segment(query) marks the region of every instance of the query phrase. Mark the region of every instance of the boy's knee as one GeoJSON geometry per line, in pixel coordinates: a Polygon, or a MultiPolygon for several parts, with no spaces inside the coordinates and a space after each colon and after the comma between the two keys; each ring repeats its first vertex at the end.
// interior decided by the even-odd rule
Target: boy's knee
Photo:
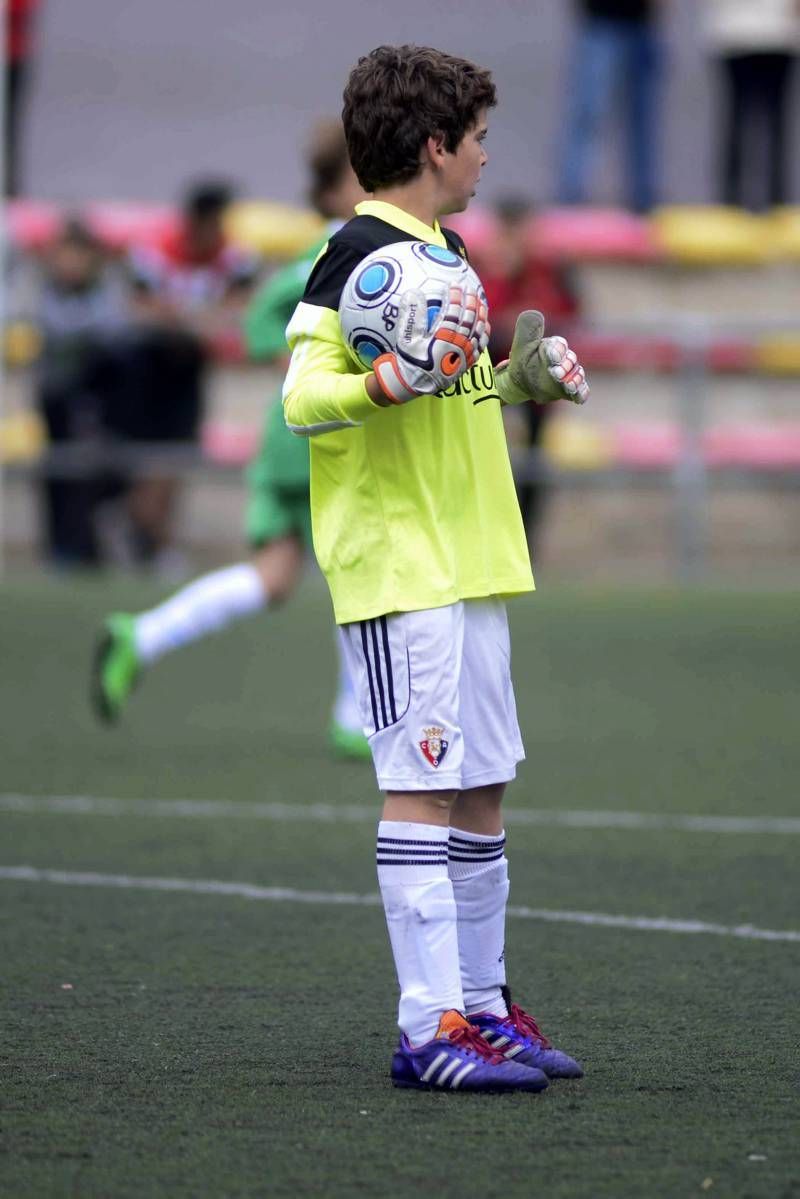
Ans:
{"type": "Polygon", "coordinates": [[[382,819],[435,825],[449,822],[450,813],[458,793],[455,789],[423,792],[387,792],[382,819]]]}
{"type": "Polygon", "coordinates": [[[442,813],[449,813],[453,805],[457,792],[437,792],[425,793],[425,802],[429,804],[435,811],[442,813]]]}

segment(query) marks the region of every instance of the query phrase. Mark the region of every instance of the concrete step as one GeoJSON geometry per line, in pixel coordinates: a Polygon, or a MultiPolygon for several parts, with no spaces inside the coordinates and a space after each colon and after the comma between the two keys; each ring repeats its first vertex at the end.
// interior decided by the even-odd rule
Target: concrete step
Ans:
{"type": "Polygon", "coordinates": [[[670,263],[641,264],[599,262],[578,264],[575,271],[584,319],[603,327],[618,323],[629,329],[660,324],[663,335],[689,325],[698,328],[718,326],[719,330],[749,336],[760,329],[767,333],[772,326],[800,331],[800,263],[786,263],[767,266],[702,268],[670,263]]]}

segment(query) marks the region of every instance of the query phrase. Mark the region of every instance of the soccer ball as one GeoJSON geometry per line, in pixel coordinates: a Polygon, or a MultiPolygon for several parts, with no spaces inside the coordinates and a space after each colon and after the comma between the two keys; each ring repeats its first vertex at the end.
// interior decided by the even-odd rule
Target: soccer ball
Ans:
{"type": "Polygon", "coordinates": [[[420,241],[400,241],[373,251],[361,261],[348,278],[341,296],[339,314],[343,337],[354,359],[366,370],[371,370],[375,359],[382,354],[394,352],[400,299],[408,290],[418,290],[426,296],[428,329],[432,327],[447,299],[450,286],[455,284],[477,292],[486,300],[477,274],[465,260],[448,248],[420,241]]]}

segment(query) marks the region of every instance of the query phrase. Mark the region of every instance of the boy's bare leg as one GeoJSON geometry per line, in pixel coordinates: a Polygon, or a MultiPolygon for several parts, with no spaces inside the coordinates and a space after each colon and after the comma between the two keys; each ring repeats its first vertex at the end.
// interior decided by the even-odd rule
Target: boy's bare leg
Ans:
{"type": "Polygon", "coordinates": [[[506,787],[504,783],[461,791],[407,792],[386,792],[381,819],[388,820],[407,821],[455,827],[472,833],[493,837],[499,836],[502,831],[501,806],[506,787]]]}
{"type": "Polygon", "coordinates": [[[415,792],[386,792],[382,815],[384,821],[399,821],[434,825],[449,828],[451,810],[459,793],[454,790],[449,791],[415,792]]]}
{"type": "Polygon", "coordinates": [[[488,837],[500,837],[503,827],[501,807],[506,787],[505,782],[459,792],[452,807],[450,823],[452,827],[488,837]]]}

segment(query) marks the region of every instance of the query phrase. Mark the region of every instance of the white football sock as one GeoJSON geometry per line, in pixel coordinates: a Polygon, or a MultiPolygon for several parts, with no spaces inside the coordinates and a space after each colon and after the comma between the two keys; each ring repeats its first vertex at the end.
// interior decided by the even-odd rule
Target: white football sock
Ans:
{"type": "Polygon", "coordinates": [[[442,1012],[450,1009],[465,1010],[460,978],[456,907],[447,866],[448,828],[405,822],[381,821],[378,828],[377,851],[378,876],[400,989],[398,1024],[414,1046],[423,1044],[435,1035],[442,1012]]]}
{"type": "Polygon", "coordinates": [[[489,837],[451,827],[449,831],[448,854],[448,867],[456,904],[460,967],[466,1015],[487,1011],[499,1016],[508,1014],[501,990],[506,981],[505,966],[505,919],[509,888],[507,860],[504,853],[505,833],[489,837]]]}
{"type": "Polygon", "coordinates": [[[145,664],[149,664],[171,651],[198,639],[264,607],[268,599],[259,572],[250,564],[240,564],[205,575],[182,588],[160,605],[136,617],[134,627],[135,645],[140,658],[145,664]]]}
{"type": "Polygon", "coordinates": [[[336,645],[338,664],[338,688],[334,704],[333,717],[334,721],[348,731],[362,733],[363,726],[356,697],[342,648],[342,631],[337,627],[336,645]]]}

